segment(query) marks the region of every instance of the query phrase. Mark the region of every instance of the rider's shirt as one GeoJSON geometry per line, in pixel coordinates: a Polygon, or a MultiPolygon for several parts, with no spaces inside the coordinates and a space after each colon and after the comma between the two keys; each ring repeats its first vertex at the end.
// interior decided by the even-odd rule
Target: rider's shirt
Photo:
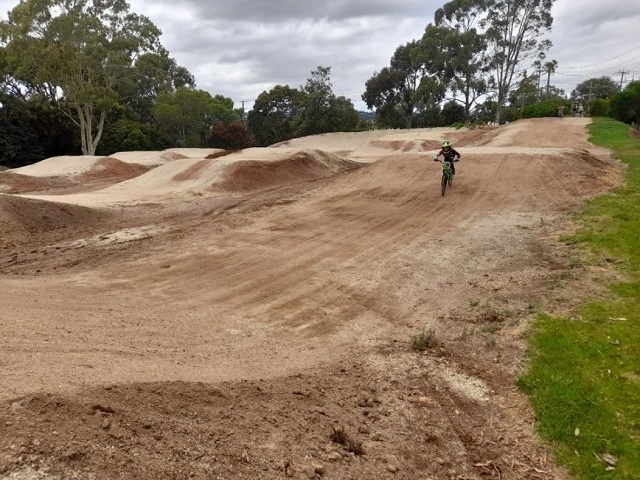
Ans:
{"type": "Polygon", "coordinates": [[[453,158],[457,156],[458,157],[460,157],[460,153],[455,150],[456,149],[450,148],[448,152],[445,152],[442,148],[438,154],[438,156],[444,156],[444,158],[448,161],[453,161],[453,158]]]}

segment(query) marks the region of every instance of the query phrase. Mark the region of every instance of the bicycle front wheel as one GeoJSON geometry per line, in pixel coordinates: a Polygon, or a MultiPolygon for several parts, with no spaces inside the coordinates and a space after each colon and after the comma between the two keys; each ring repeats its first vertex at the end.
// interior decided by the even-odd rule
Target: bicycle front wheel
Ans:
{"type": "Polygon", "coordinates": [[[444,197],[447,184],[447,178],[446,174],[443,174],[442,176],[441,185],[441,189],[442,197],[443,195],[444,197]]]}

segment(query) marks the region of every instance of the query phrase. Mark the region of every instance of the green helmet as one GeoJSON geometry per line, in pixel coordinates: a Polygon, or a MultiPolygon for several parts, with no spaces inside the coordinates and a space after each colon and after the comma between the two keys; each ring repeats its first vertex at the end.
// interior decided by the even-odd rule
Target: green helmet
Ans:
{"type": "Polygon", "coordinates": [[[442,142],[442,148],[451,147],[451,142],[448,140],[446,140],[442,142]]]}

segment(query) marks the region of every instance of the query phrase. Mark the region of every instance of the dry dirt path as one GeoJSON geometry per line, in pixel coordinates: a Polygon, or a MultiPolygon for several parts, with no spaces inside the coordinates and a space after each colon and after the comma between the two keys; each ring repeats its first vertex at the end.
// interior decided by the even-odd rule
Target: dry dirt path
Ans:
{"type": "Polygon", "coordinates": [[[431,161],[435,139],[418,130],[326,149],[370,162],[331,177],[274,188],[185,197],[184,202],[156,203],[102,210],[46,203],[48,217],[66,214],[78,220],[64,228],[37,229],[33,222],[14,219],[44,207],[35,200],[4,196],[5,245],[0,252],[0,472],[7,478],[278,478],[377,479],[565,478],[532,432],[532,412],[513,382],[523,371],[524,334],[536,307],[549,296],[549,287],[567,265],[561,248],[551,249],[549,239],[565,211],[618,182],[620,166],[587,142],[586,119],[544,119],[468,132],[448,132],[463,155],[452,189],[440,196],[438,165],[431,161]],[[410,338],[423,330],[433,333],[433,345],[421,354],[410,349],[410,338]],[[334,428],[344,428],[343,444],[330,441],[334,428]]]}

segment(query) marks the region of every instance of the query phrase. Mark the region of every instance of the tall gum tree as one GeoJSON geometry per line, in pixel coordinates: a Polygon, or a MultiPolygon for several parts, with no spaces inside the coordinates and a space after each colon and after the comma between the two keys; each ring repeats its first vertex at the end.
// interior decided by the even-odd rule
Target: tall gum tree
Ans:
{"type": "Polygon", "coordinates": [[[284,141],[294,138],[294,121],[297,117],[301,98],[304,94],[299,90],[286,85],[277,85],[272,89],[261,93],[256,100],[252,109],[248,114],[247,123],[260,146],[265,146],[284,141]]]}
{"type": "Polygon", "coordinates": [[[176,144],[182,147],[192,148],[205,147],[207,143],[210,131],[210,126],[217,121],[230,122],[238,118],[233,109],[233,101],[220,95],[213,97],[207,91],[192,89],[180,86],[175,92],[161,92],[157,99],[153,112],[160,131],[164,133],[176,144]]]}
{"type": "Polygon", "coordinates": [[[551,47],[551,42],[547,39],[542,38],[545,33],[551,30],[553,20],[551,9],[556,0],[477,0],[485,2],[486,16],[481,23],[485,28],[485,34],[487,39],[490,62],[489,66],[493,75],[490,81],[490,85],[496,94],[497,105],[496,122],[501,123],[502,111],[509,94],[518,76],[518,67],[551,47]]]}
{"type": "Polygon", "coordinates": [[[94,155],[102,134],[107,113],[118,105],[117,85],[131,74],[137,57],[144,53],[160,51],[160,30],[147,18],[129,11],[129,4],[124,0],[22,0],[9,14],[7,20],[0,23],[0,34],[5,45],[7,62],[11,69],[13,77],[28,84],[47,86],[46,90],[52,92],[59,107],[80,129],[82,154],[94,155]]]}
{"type": "Polygon", "coordinates": [[[398,47],[391,58],[390,65],[375,73],[365,84],[365,91],[362,98],[370,109],[375,108],[380,122],[385,126],[395,128],[412,128],[416,110],[422,106],[437,103],[435,99],[441,96],[441,85],[438,78],[432,77],[428,63],[432,60],[426,55],[422,44],[420,40],[414,40],[398,47]]]}
{"type": "Polygon", "coordinates": [[[480,22],[485,7],[484,2],[473,0],[454,0],[447,3],[435,12],[435,25],[427,26],[422,42],[424,47],[436,61],[434,65],[443,75],[454,94],[454,99],[462,104],[465,110],[465,120],[469,119],[471,109],[478,99],[487,92],[486,73],[488,60],[486,54],[486,40],[480,29],[480,22]],[[456,98],[459,92],[462,96],[462,101],[456,98]],[[439,45],[434,38],[440,37],[439,45]],[[439,50],[434,49],[435,45],[439,50]]]}
{"type": "Polygon", "coordinates": [[[311,71],[311,75],[300,89],[301,94],[298,98],[298,107],[293,121],[294,133],[296,137],[340,131],[354,131],[357,127],[359,120],[358,115],[351,101],[343,96],[336,96],[333,91],[333,86],[331,80],[331,67],[318,66],[315,70],[311,71]]]}

